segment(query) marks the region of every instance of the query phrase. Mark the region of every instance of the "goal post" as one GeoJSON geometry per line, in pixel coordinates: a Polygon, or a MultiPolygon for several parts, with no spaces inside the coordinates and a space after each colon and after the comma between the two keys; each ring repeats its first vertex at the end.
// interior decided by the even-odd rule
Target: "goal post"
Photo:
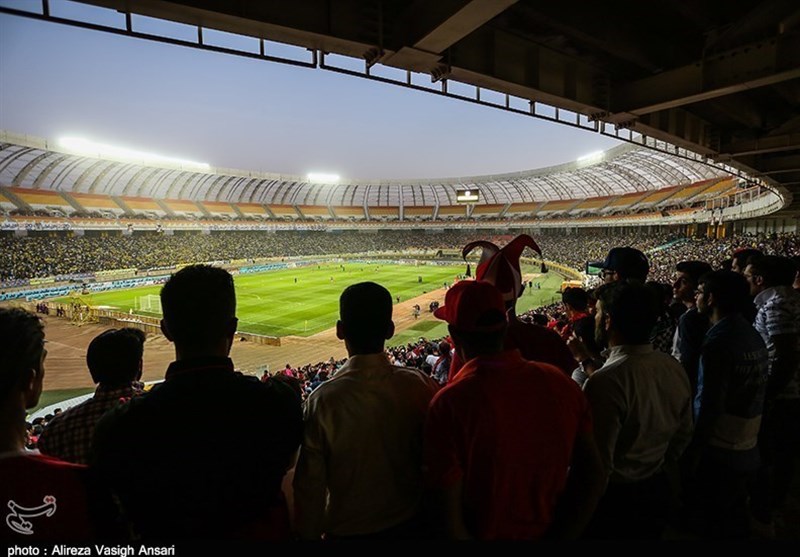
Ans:
{"type": "Polygon", "coordinates": [[[137,310],[144,312],[151,313],[162,314],[161,300],[159,295],[144,295],[146,296],[141,296],[136,299],[137,310]]]}

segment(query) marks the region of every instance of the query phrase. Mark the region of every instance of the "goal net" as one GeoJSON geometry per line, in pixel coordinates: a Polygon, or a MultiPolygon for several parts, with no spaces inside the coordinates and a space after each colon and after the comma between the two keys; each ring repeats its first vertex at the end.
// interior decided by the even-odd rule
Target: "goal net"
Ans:
{"type": "Polygon", "coordinates": [[[156,295],[145,295],[137,298],[137,308],[139,311],[151,313],[162,314],[162,309],[160,296],[156,295]]]}

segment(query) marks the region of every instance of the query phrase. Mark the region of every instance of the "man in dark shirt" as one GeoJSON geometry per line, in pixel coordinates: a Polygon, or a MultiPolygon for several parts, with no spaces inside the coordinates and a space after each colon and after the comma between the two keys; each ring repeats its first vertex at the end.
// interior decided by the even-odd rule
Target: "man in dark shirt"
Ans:
{"type": "Polygon", "coordinates": [[[683,304],[686,309],[678,320],[678,325],[673,339],[672,354],[683,366],[689,378],[692,389],[693,397],[697,390],[697,372],[702,344],[709,326],[708,315],[699,313],[696,306],[695,293],[700,277],[713,270],[708,263],[701,261],[681,261],[676,266],[676,277],[672,287],[675,300],[683,304]]]}
{"type": "Polygon", "coordinates": [[[691,509],[693,503],[700,516],[698,526],[703,534],[712,537],[746,537],[748,533],[747,497],[746,482],[749,474],[757,469],[759,462],[758,434],[762,416],[767,379],[768,355],[764,341],[741,313],[748,303],[748,285],[742,275],[729,271],[716,271],[705,275],[700,279],[696,295],[698,311],[710,318],[711,326],[705,337],[699,360],[697,391],[694,403],[695,431],[690,449],[687,453],[689,479],[687,493],[691,509]]]}
{"type": "Polygon", "coordinates": [[[94,465],[114,490],[135,534],[147,539],[226,538],[282,539],[288,537],[288,513],[281,489],[282,479],[292,464],[301,439],[302,421],[300,399],[290,386],[276,381],[264,381],[235,372],[232,361],[228,358],[237,324],[233,279],[227,271],[203,264],[184,268],[170,278],[161,291],[163,314],[161,325],[164,336],[175,344],[176,360],[168,368],[164,382],[143,395],[108,413],[97,426],[94,442],[94,465]]]}

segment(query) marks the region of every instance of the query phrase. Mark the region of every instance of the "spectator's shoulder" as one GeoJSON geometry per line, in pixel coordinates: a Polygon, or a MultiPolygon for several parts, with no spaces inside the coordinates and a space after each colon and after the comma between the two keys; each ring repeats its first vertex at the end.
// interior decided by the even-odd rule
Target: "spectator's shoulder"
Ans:
{"type": "Polygon", "coordinates": [[[583,387],[584,393],[593,390],[606,388],[611,385],[619,385],[622,381],[627,367],[626,363],[626,359],[622,358],[609,363],[607,362],[588,377],[583,387]]]}
{"type": "MultiPolygon", "coordinates": [[[[540,373],[548,382],[558,388],[565,389],[569,391],[575,391],[580,392],[580,388],[571,377],[572,376],[565,375],[564,371],[552,364],[544,362],[535,362],[536,368],[536,372],[540,373]]],[[[579,367],[577,361],[574,366],[575,368],[579,367]]]]}
{"type": "Polygon", "coordinates": [[[152,390],[133,397],[114,405],[107,411],[102,416],[97,423],[95,430],[95,439],[101,439],[112,436],[110,432],[124,428],[137,429],[138,417],[143,412],[147,412],[153,401],[159,392],[156,385],[152,390]]]}

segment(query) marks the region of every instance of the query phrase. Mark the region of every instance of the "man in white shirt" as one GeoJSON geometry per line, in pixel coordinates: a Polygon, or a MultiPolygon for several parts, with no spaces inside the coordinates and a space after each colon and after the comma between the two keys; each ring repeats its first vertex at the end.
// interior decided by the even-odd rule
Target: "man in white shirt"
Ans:
{"type": "Polygon", "coordinates": [[[597,291],[596,337],[599,345],[608,345],[605,364],[588,378],[583,388],[591,406],[595,427],[595,437],[608,479],[608,485],[587,532],[589,538],[658,538],[666,518],[665,513],[669,506],[670,492],[664,468],[666,464],[674,464],[691,439],[692,423],[691,388],[684,370],[674,358],[653,348],[648,336],[657,318],[657,302],[651,292],[638,282],[617,282],[603,284],[597,291]]]}
{"type": "Polygon", "coordinates": [[[391,365],[384,351],[385,341],[393,336],[392,297],[386,289],[372,281],[349,286],[340,297],[340,319],[337,323],[337,336],[345,342],[350,358],[337,373],[309,396],[304,409],[305,434],[294,478],[295,526],[300,537],[308,540],[345,538],[408,539],[424,535],[420,507],[423,490],[422,465],[422,431],[428,405],[437,389],[436,383],[419,370],[391,365]]]}

